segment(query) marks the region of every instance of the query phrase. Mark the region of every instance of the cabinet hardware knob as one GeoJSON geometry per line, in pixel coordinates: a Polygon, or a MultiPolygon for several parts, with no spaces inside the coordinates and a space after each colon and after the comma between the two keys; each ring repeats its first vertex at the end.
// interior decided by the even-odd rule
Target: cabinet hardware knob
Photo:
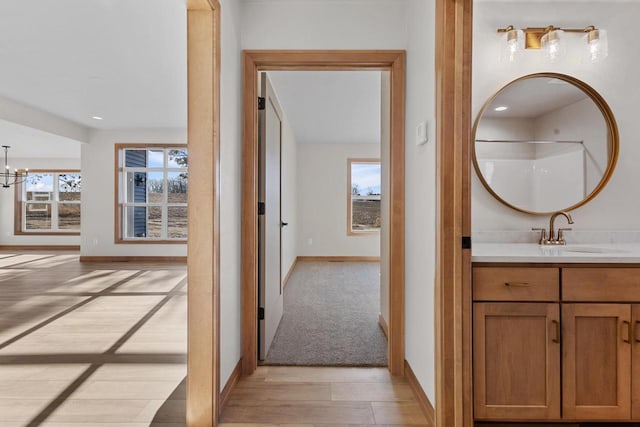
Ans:
{"type": "Polygon", "coordinates": [[[530,286],[530,284],[525,282],[505,282],[505,286],[512,287],[526,287],[530,286]]]}
{"type": "Polygon", "coordinates": [[[631,324],[630,322],[625,320],[625,321],[622,322],[626,327],[627,328],[626,339],[624,337],[623,340],[624,342],[630,344],[632,340],[632,331],[631,324]]]}
{"type": "Polygon", "coordinates": [[[555,320],[552,320],[552,325],[554,325],[555,336],[552,340],[552,342],[556,343],[560,343],[560,325],[559,321],[555,320]]]}

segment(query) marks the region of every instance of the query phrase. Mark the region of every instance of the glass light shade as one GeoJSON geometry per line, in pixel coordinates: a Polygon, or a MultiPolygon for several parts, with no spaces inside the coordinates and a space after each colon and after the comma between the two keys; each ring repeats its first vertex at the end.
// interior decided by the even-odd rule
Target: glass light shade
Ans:
{"type": "Polygon", "coordinates": [[[564,31],[560,30],[552,30],[543,35],[541,39],[541,44],[544,56],[547,61],[553,63],[565,56],[566,52],[566,47],[564,41],[564,31]]]}
{"type": "Polygon", "coordinates": [[[501,61],[506,62],[513,62],[523,53],[525,46],[525,35],[522,30],[512,29],[504,33],[502,42],[501,61]]]}
{"type": "Polygon", "coordinates": [[[595,30],[587,32],[583,38],[586,44],[586,56],[589,61],[593,62],[597,62],[604,59],[608,56],[608,39],[606,30],[593,29],[595,30]]]}

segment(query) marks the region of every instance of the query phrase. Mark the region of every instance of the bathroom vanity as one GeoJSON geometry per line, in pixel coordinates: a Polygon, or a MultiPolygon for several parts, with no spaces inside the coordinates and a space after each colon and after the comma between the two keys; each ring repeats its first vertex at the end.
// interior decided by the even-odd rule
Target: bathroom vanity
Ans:
{"type": "Polygon", "coordinates": [[[473,249],[472,296],[472,355],[474,419],[478,421],[620,422],[640,421],[640,245],[574,245],[547,247],[534,244],[476,244],[473,249]]]}
{"type": "MultiPolygon", "coordinates": [[[[618,423],[640,422],[640,244],[570,244],[578,239],[564,223],[580,225],[580,208],[595,198],[608,183],[618,160],[619,138],[616,121],[607,103],[592,87],[574,77],[552,73],[539,73],[521,77],[507,84],[487,101],[475,121],[473,160],[477,178],[488,194],[505,206],[529,218],[536,234],[525,232],[519,244],[498,240],[500,232],[489,232],[489,237],[502,243],[476,243],[484,240],[473,235],[471,285],[463,293],[463,369],[472,374],[463,391],[476,426],[502,422],[511,426],[526,422],[547,424],[618,423]],[[549,218],[548,232],[536,219],[536,215],[549,218]]],[[[473,209],[484,209],[491,204],[474,203],[473,209]]],[[[626,234],[622,241],[640,242],[626,234]]],[[[608,237],[604,241],[619,241],[608,237]]]]}

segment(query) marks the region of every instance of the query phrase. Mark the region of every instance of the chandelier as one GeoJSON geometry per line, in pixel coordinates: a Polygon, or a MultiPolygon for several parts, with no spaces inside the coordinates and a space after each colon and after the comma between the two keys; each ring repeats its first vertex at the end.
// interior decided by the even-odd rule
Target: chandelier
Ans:
{"type": "Polygon", "coordinates": [[[20,172],[16,169],[12,172],[10,171],[10,167],[8,163],[8,150],[11,146],[3,145],[4,153],[4,169],[0,175],[0,182],[2,182],[2,188],[8,188],[13,185],[19,184],[25,181],[28,175],[28,169],[24,169],[24,173],[20,172]]]}

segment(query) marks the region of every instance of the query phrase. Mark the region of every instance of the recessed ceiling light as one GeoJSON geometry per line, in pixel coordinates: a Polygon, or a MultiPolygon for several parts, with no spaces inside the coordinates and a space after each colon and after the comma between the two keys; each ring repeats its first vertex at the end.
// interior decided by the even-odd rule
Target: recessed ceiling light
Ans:
{"type": "Polygon", "coordinates": [[[97,120],[103,120],[103,118],[99,116],[92,116],[92,119],[97,120]]]}
{"type": "Polygon", "coordinates": [[[509,108],[506,106],[499,106],[494,109],[494,111],[495,111],[499,112],[507,110],[509,108]]]}

